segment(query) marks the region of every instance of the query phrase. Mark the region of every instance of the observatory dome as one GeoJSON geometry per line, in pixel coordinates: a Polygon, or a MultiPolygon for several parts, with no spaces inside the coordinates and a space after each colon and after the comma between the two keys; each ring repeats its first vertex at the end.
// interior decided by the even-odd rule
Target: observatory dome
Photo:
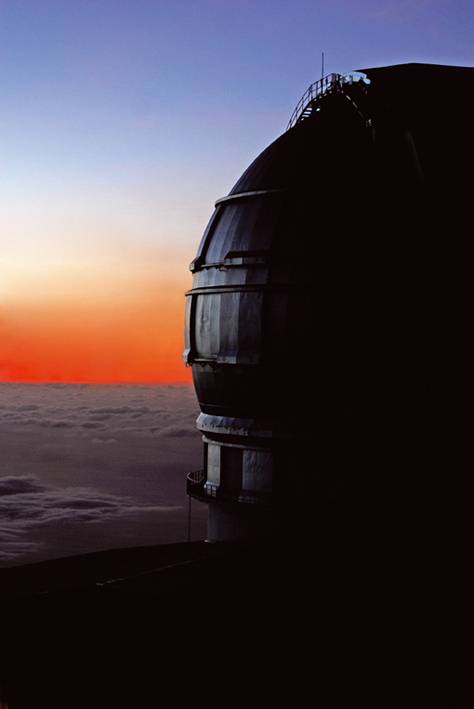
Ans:
{"type": "Polygon", "coordinates": [[[227,196],[218,200],[191,267],[194,285],[187,295],[185,362],[192,366],[194,383],[201,411],[197,424],[204,441],[204,472],[188,481],[188,493],[210,503],[209,539],[224,539],[269,532],[276,520],[305,517],[301,511],[323,499],[349,499],[363,480],[378,481],[383,451],[392,451],[383,465],[387,479],[396,472],[405,443],[394,450],[393,435],[406,442],[430,409],[430,381],[436,366],[432,348],[440,322],[435,274],[440,255],[437,244],[453,206],[466,186],[462,164],[472,147],[470,93],[474,70],[424,65],[403,65],[367,70],[343,77],[334,74],[311,86],[285,132],[255,159],[227,196]]]}

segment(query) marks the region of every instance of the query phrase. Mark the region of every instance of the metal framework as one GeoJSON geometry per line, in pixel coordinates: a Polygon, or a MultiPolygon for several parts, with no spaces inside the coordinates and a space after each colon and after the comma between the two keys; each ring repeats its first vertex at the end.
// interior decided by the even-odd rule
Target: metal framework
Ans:
{"type": "MultiPolygon", "coordinates": [[[[230,492],[226,492],[220,489],[210,488],[206,488],[207,476],[205,470],[197,470],[187,474],[186,487],[186,492],[188,496],[196,499],[202,502],[208,502],[216,500],[233,504],[237,501],[236,495],[230,492]]],[[[257,505],[270,505],[270,500],[268,495],[253,490],[251,491],[241,491],[238,497],[238,502],[246,504],[246,506],[253,507],[257,505]]]]}
{"type": "Polygon", "coordinates": [[[308,117],[312,111],[314,101],[322,95],[341,88],[342,79],[342,75],[335,73],[331,73],[311,84],[305,92],[297,104],[291,116],[287,126],[287,131],[297,123],[308,117]]]}
{"type": "Polygon", "coordinates": [[[356,71],[344,75],[332,73],[311,84],[303,95],[293,111],[287,126],[286,130],[288,130],[298,123],[309,117],[312,113],[318,100],[324,95],[337,92],[343,92],[352,103],[363,119],[365,119],[352,97],[348,93],[344,91],[344,87],[356,84],[371,84],[370,80],[365,73],[356,71]]]}

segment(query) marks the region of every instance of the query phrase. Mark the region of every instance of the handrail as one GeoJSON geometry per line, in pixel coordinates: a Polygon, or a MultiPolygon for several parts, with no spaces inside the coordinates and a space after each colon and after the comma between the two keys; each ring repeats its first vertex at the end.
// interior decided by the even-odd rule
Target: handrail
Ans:
{"type": "Polygon", "coordinates": [[[186,492],[189,496],[198,498],[202,501],[217,501],[243,504],[247,507],[252,507],[271,504],[269,495],[258,491],[242,490],[236,494],[232,492],[212,487],[208,490],[206,487],[207,476],[205,470],[198,470],[187,473],[186,480],[186,492]]]}
{"type": "Polygon", "coordinates": [[[196,470],[191,472],[187,474],[187,481],[192,485],[196,485],[203,484],[206,479],[206,475],[204,469],[199,469],[201,470],[196,470]]]}
{"type": "Polygon", "coordinates": [[[306,107],[318,97],[329,90],[339,85],[342,75],[335,73],[331,73],[315,82],[310,85],[297,104],[291,116],[287,126],[287,131],[298,122],[306,107]]]}
{"type": "Polygon", "coordinates": [[[313,102],[322,95],[336,91],[344,90],[344,86],[349,86],[353,84],[363,85],[367,85],[371,83],[370,79],[362,72],[355,71],[343,75],[335,73],[331,73],[310,85],[297,104],[291,116],[287,126],[287,131],[297,123],[306,118],[305,113],[306,109],[310,107],[313,102]]]}

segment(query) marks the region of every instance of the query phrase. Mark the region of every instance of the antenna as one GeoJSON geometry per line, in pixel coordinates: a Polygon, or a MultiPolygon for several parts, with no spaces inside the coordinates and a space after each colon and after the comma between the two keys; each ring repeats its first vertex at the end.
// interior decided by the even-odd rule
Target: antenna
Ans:
{"type": "Polygon", "coordinates": [[[324,51],[322,52],[321,61],[321,79],[323,79],[324,75],[324,51]]]}

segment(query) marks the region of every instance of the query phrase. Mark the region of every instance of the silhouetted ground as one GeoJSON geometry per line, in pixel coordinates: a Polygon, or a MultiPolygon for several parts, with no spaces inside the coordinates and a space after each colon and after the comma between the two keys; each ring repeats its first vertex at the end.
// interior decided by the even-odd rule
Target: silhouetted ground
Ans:
{"type": "Polygon", "coordinates": [[[414,575],[388,549],[385,560],[378,545],[360,550],[360,536],[343,542],[333,533],[322,542],[298,547],[292,540],[254,546],[196,543],[117,550],[2,570],[0,576],[2,609],[1,684],[10,709],[49,707],[141,707],[180,706],[192,702],[223,706],[264,706],[278,701],[294,706],[348,706],[347,699],[363,698],[366,705],[390,706],[403,683],[420,674],[421,662],[412,660],[423,607],[414,575]]]}
{"type": "MultiPolygon", "coordinates": [[[[3,570],[0,575],[2,608],[9,608],[3,623],[1,678],[9,709],[17,707],[155,706],[201,694],[208,681],[215,687],[219,680],[219,667],[226,655],[229,662],[229,678],[237,683],[256,643],[262,642],[271,623],[268,593],[262,593],[270,560],[262,555],[255,556],[240,548],[195,543],[112,551],[3,570]],[[239,663],[231,659],[241,637],[248,645],[239,663]]],[[[259,657],[260,667],[265,658],[259,657]]]]}

